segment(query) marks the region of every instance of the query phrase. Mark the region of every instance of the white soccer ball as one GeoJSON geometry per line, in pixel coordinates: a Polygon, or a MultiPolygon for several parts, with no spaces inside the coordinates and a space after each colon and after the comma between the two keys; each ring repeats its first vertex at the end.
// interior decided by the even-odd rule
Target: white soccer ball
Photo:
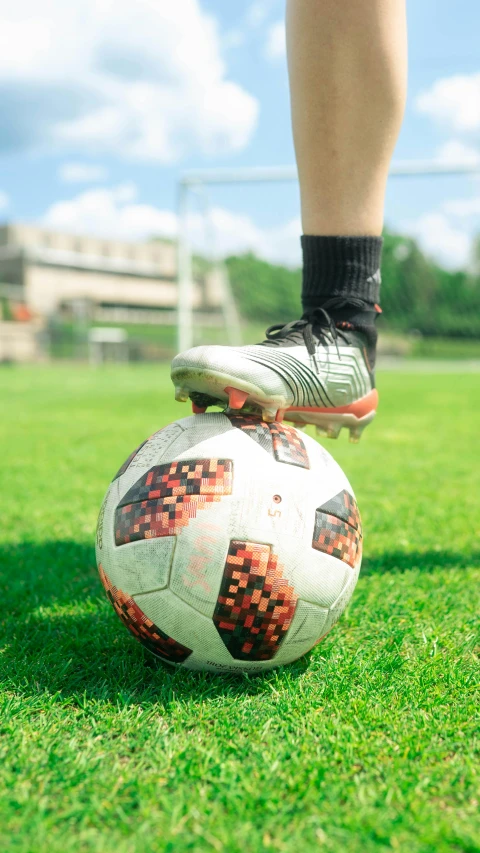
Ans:
{"type": "Polygon", "coordinates": [[[145,647],[167,662],[195,670],[260,672],[298,659],[323,638],[343,612],[352,595],[360,569],[362,544],[361,520],[353,493],[345,474],[320,444],[292,427],[279,423],[268,424],[252,417],[211,413],[192,416],[170,424],[143,443],[126,461],[111,484],[101,508],[97,532],[97,558],[100,575],[110,601],[124,624],[145,647]]]}

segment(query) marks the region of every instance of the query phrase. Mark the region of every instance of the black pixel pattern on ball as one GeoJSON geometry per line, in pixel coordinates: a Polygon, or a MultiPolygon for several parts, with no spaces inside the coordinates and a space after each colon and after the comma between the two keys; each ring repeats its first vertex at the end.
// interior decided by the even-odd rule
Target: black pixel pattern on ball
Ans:
{"type": "Polygon", "coordinates": [[[146,616],[134,600],[127,594],[113,585],[100,563],[99,568],[100,577],[110,602],[124,625],[142,645],[155,655],[171,663],[181,664],[191,655],[192,650],[175,640],[164,632],[150,620],[146,616]]]}
{"type": "Polygon", "coordinates": [[[315,524],[312,545],[314,549],[338,558],[354,568],[360,563],[362,549],[362,531],[359,511],[355,499],[348,491],[344,490],[316,510],[315,524]]]}
{"type": "Polygon", "coordinates": [[[294,428],[277,422],[269,424],[254,417],[227,415],[234,427],[238,428],[258,444],[278,462],[289,464],[303,468],[309,469],[310,465],[306,448],[302,438],[294,428]]]}
{"type": "Polygon", "coordinates": [[[269,545],[242,541],[232,541],[229,548],[222,581],[213,617],[214,624],[223,642],[234,659],[247,661],[270,660],[275,656],[291,624],[296,609],[298,597],[283,575],[276,556],[269,545]]]}
{"type": "Polygon", "coordinates": [[[120,502],[119,506],[147,500],[203,494],[225,494],[227,480],[231,490],[231,475],[233,467],[231,460],[215,459],[196,459],[175,461],[153,467],[140,478],[127,492],[120,502]]]}
{"type": "Polygon", "coordinates": [[[117,546],[125,545],[133,541],[175,535],[195,517],[199,511],[210,503],[220,501],[223,495],[232,494],[233,464],[231,460],[217,459],[202,459],[177,461],[153,467],[134,484],[120,501],[115,513],[115,541],[117,546]]]}

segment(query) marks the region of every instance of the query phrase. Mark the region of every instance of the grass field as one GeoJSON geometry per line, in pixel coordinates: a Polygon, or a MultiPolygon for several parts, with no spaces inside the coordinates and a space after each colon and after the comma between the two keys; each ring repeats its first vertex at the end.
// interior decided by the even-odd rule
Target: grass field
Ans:
{"type": "Polygon", "coordinates": [[[346,471],[357,494],[365,527],[365,561],[349,611],[320,646],[299,663],[261,677],[217,677],[170,670],[146,655],[127,633],[104,597],[94,565],[93,540],[97,513],[106,486],[125,457],[145,436],[189,410],[173,401],[165,367],[110,368],[94,373],[83,367],[4,368],[0,375],[1,490],[0,573],[2,604],[0,620],[0,850],[22,853],[93,851],[100,853],[323,851],[437,853],[480,850],[478,764],[478,636],[480,532],[480,374],[381,374],[381,410],[358,447],[341,440],[326,445],[346,471]]]}

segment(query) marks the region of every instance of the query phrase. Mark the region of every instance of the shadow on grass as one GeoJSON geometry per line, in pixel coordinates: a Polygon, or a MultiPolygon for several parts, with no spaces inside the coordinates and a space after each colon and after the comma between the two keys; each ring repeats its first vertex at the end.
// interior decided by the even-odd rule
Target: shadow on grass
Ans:
{"type": "Polygon", "coordinates": [[[401,573],[411,570],[419,570],[425,573],[432,572],[443,569],[464,569],[480,563],[480,551],[473,551],[468,554],[442,550],[402,550],[398,549],[383,553],[375,557],[364,557],[362,563],[361,576],[367,576],[378,574],[401,573]]]}
{"type": "MultiPolygon", "coordinates": [[[[276,671],[252,677],[190,672],[165,665],[137,644],[120,623],[104,594],[95,565],[94,549],[88,545],[71,541],[43,542],[0,547],[0,589],[2,597],[2,616],[0,620],[0,640],[1,680],[6,688],[24,696],[35,697],[47,693],[61,704],[83,706],[91,699],[122,706],[161,703],[165,709],[179,700],[207,701],[225,695],[232,696],[253,695],[269,691],[268,684],[279,677],[276,671]]],[[[307,657],[288,667],[289,679],[296,679],[309,666],[307,657]]]]}
{"type": "MultiPolygon", "coordinates": [[[[222,696],[236,697],[269,691],[279,677],[295,680],[304,673],[309,664],[309,655],[285,669],[253,677],[202,674],[173,669],[161,663],[135,643],[121,625],[103,594],[96,570],[93,547],[71,541],[28,543],[0,548],[0,586],[2,598],[2,617],[0,623],[0,641],[3,683],[24,696],[38,696],[46,692],[61,704],[84,705],[92,700],[123,705],[161,703],[166,709],[177,700],[203,702],[222,696]]],[[[429,572],[442,568],[464,568],[480,560],[478,551],[468,556],[446,551],[406,552],[398,550],[365,560],[362,572],[366,575],[400,572],[413,568],[429,572]]],[[[323,655],[329,655],[328,644],[323,655]]]]}

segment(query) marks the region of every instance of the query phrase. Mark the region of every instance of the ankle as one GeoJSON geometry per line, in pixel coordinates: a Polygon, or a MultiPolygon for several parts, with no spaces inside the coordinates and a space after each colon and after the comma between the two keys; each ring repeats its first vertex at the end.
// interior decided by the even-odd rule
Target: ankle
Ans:
{"type": "Polygon", "coordinates": [[[315,236],[304,235],[302,239],[303,263],[302,303],[306,311],[316,307],[321,307],[328,301],[338,298],[349,301],[354,305],[360,300],[373,306],[378,303],[381,279],[380,266],[383,241],[381,237],[315,236]]]}
{"type": "Polygon", "coordinates": [[[325,311],[332,319],[338,328],[352,329],[358,326],[374,326],[377,318],[382,312],[379,304],[352,297],[333,297],[316,303],[304,306],[303,318],[308,319],[314,318],[317,312],[323,313],[325,311]]]}

